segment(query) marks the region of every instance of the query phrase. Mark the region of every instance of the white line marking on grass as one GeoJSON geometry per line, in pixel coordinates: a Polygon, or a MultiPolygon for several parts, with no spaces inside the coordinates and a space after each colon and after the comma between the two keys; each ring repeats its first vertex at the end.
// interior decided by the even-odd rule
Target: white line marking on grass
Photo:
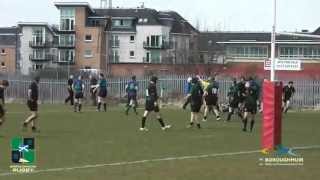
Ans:
{"type": "MultiPolygon", "coordinates": [[[[230,152],[228,153],[220,153],[201,155],[186,156],[176,157],[170,157],[154,159],[144,160],[140,160],[134,161],[109,163],[101,164],[88,165],[71,167],[57,168],[46,169],[38,170],[35,171],[28,174],[35,174],[51,172],[56,172],[69,171],[82,169],[95,168],[111,166],[116,166],[131,165],[149,163],[156,162],[171,161],[182,160],[193,159],[197,159],[215,157],[231,156],[248,154],[252,154],[261,152],[261,150],[253,150],[251,151],[230,152]]],[[[320,149],[320,145],[313,145],[311,146],[294,147],[291,149],[298,150],[319,149],[320,149]]],[[[23,175],[25,174],[19,174],[11,172],[7,172],[5,173],[0,173],[0,177],[2,176],[23,175]]]]}

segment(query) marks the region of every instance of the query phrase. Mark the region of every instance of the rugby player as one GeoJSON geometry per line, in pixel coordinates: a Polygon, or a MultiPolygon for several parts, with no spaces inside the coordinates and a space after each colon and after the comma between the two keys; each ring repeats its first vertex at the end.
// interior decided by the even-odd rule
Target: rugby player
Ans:
{"type": "Polygon", "coordinates": [[[157,119],[159,122],[161,126],[161,129],[164,130],[171,128],[171,125],[166,125],[161,117],[158,102],[157,86],[156,86],[158,78],[155,76],[153,76],[150,81],[147,89],[146,90],[146,96],[145,111],[142,118],[142,122],[141,126],[140,131],[147,131],[149,130],[145,127],[147,118],[150,113],[154,111],[156,114],[157,119]]]}
{"type": "Polygon", "coordinates": [[[203,90],[198,78],[196,77],[192,79],[192,84],[190,94],[190,98],[191,114],[190,123],[188,127],[189,128],[193,127],[193,126],[195,122],[197,126],[200,130],[201,127],[199,119],[199,116],[202,104],[203,104],[203,90]]]}
{"type": "Polygon", "coordinates": [[[283,88],[283,112],[286,113],[287,113],[287,112],[290,107],[290,103],[291,99],[295,93],[295,88],[293,86],[293,81],[289,81],[287,85],[283,88]]]}
{"type": "Polygon", "coordinates": [[[82,80],[82,76],[80,75],[76,81],[74,82],[73,86],[73,90],[75,94],[75,101],[74,108],[74,112],[81,112],[82,104],[82,100],[84,96],[84,84],[82,80]]]}
{"type": "Polygon", "coordinates": [[[29,87],[28,92],[28,98],[27,105],[31,113],[31,115],[25,120],[23,124],[23,128],[27,128],[27,127],[31,122],[32,130],[33,132],[37,132],[37,129],[36,120],[38,117],[38,104],[39,90],[38,85],[40,81],[40,77],[36,77],[29,87]]]}
{"type": "Polygon", "coordinates": [[[245,86],[244,103],[244,107],[243,112],[244,110],[243,125],[243,131],[246,132],[247,130],[247,124],[249,116],[249,115],[251,116],[250,125],[250,132],[252,132],[254,126],[255,120],[255,116],[257,112],[257,100],[255,96],[256,92],[254,91],[256,90],[251,87],[250,88],[250,84],[248,81],[245,86]]]}
{"type": "Polygon", "coordinates": [[[73,106],[74,104],[74,93],[72,88],[74,79],[73,75],[70,75],[69,80],[68,78],[67,84],[68,96],[65,100],[65,104],[67,104],[70,100],[70,105],[73,106]]]}
{"type": "Polygon", "coordinates": [[[227,121],[230,121],[233,114],[234,114],[236,108],[238,111],[238,115],[242,120],[242,115],[239,109],[239,97],[240,99],[238,91],[237,81],[235,78],[233,81],[233,85],[229,88],[228,95],[229,107],[229,111],[227,119],[227,121]]]}
{"type": "Polygon", "coordinates": [[[192,77],[188,77],[187,82],[185,86],[185,93],[187,96],[186,95],[186,99],[185,103],[184,103],[182,108],[185,109],[186,109],[187,106],[190,102],[190,98],[189,93],[190,95],[191,88],[192,84],[191,86],[192,77]]]}
{"type": "Polygon", "coordinates": [[[131,107],[134,111],[137,116],[138,113],[136,109],[138,104],[137,103],[137,98],[138,84],[136,80],[136,76],[132,76],[131,81],[127,84],[125,89],[126,89],[127,96],[128,98],[126,107],[126,111],[125,112],[127,116],[131,107]]]}
{"type": "Polygon", "coordinates": [[[215,78],[209,78],[208,83],[209,81],[209,83],[204,92],[204,96],[205,108],[203,121],[207,121],[207,116],[209,112],[214,112],[214,113],[216,116],[217,121],[219,121],[221,119],[219,114],[218,105],[218,94],[219,86],[218,82],[215,81],[215,78]]]}
{"type": "Polygon", "coordinates": [[[108,111],[107,110],[106,100],[107,94],[107,81],[103,73],[100,73],[99,78],[98,84],[96,86],[93,90],[93,93],[96,93],[98,89],[98,98],[97,111],[100,112],[101,110],[101,106],[103,103],[104,112],[108,111]]]}
{"type": "Polygon", "coordinates": [[[7,80],[4,80],[0,81],[0,126],[4,123],[5,119],[5,112],[6,114],[5,110],[6,112],[5,107],[5,96],[4,92],[7,87],[9,86],[9,82],[7,80]]]}

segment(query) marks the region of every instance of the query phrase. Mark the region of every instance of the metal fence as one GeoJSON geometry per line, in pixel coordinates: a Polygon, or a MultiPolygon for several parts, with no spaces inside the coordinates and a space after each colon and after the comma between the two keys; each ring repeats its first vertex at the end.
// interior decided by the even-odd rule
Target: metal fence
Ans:
{"type": "MultiPolygon", "coordinates": [[[[296,93],[293,99],[293,106],[297,108],[320,108],[320,80],[295,80],[294,85],[296,89],[296,93]]],[[[174,103],[181,102],[185,94],[185,88],[187,81],[188,75],[181,76],[171,75],[159,76],[158,88],[164,102],[170,102],[174,103]]],[[[62,103],[67,95],[67,80],[56,80],[42,79],[39,86],[40,94],[40,103],[51,103],[53,104],[62,103]]],[[[11,78],[9,87],[6,91],[6,98],[8,102],[25,102],[27,95],[27,90],[32,80],[12,80],[11,78]]],[[[112,102],[118,103],[125,99],[125,86],[130,80],[130,78],[108,78],[108,94],[109,102],[114,101],[112,102]]],[[[232,83],[231,79],[226,79],[218,78],[217,80],[220,86],[219,97],[220,95],[220,103],[226,102],[227,92],[232,83]]],[[[150,77],[137,78],[139,88],[138,95],[138,99],[144,99],[145,94],[145,90],[148,84],[150,77]]],[[[90,98],[89,90],[90,86],[89,81],[85,79],[85,95],[87,102],[90,98]]],[[[285,85],[288,81],[283,81],[285,85]]]]}

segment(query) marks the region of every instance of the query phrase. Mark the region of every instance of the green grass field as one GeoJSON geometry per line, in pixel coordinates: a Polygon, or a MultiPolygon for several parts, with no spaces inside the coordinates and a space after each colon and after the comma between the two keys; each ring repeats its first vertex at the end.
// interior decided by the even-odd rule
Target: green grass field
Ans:
{"type": "MultiPolygon", "coordinates": [[[[84,107],[84,112],[80,114],[73,113],[71,107],[63,105],[40,105],[40,117],[39,122],[41,133],[21,132],[21,125],[23,120],[28,114],[27,108],[23,105],[8,105],[7,121],[0,129],[0,180],[85,180],[120,180],[124,179],[131,180],[202,180],[223,179],[230,180],[234,179],[253,180],[259,179],[268,180],[274,179],[281,180],[310,180],[319,178],[320,149],[315,148],[294,151],[304,158],[304,166],[259,166],[259,158],[266,157],[259,152],[245,153],[260,149],[260,133],[261,121],[258,117],[254,133],[245,133],[241,131],[241,122],[236,118],[228,123],[215,121],[211,115],[208,122],[202,123],[204,129],[185,129],[189,118],[189,112],[178,109],[162,109],[162,114],[165,120],[174,126],[166,132],[160,130],[158,122],[151,116],[147,123],[150,132],[139,132],[140,116],[131,115],[125,116],[122,108],[112,108],[106,113],[96,113],[93,108],[84,107]],[[15,136],[34,137],[36,141],[37,173],[18,175],[10,174],[3,176],[10,171],[9,166],[12,165],[10,157],[10,139],[15,136]],[[130,162],[128,164],[118,162],[130,162]],[[171,159],[164,158],[175,157],[171,159]]],[[[301,147],[315,145],[320,145],[320,112],[309,112],[297,113],[291,112],[283,118],[283,145],[290,147],[301,147]]]]}

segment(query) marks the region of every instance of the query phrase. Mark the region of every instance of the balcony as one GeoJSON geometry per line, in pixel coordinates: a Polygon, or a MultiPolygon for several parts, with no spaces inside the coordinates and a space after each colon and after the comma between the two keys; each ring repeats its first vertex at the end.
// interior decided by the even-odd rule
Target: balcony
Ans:
{"type": "Polygon", "coordinates": [[[63,42],[57,43],[56,47],[62,49],[71,49],[75,48],[75,42],[73,41],[65,41],[67,42],[63,42]]]}
{"type": "Polygon", "coordinates": [[[54,61],[56,56],[50,54],[46,54],[41,56],[29,55],[29,60],[32,61],[54,61]]]}
{"type": "Polygon", "coordinates": [[[29,44],[30,47],[33,48],[50,48],[53,44],[53,43],[48,41],[42,42],[30,41],[29,44]]]}
{"type": "Polygon", "coordinates": [[[173,42],[171,41],[165,41],[163,42],[161,43],[163,44],[157,44],[159,45],[153,44],[151,44],[147,42],[143,42],[143,47],[146,49],[172,49],[173,47],[173,42]]]}
{"type": "Polygon", "coordinates": [[[119,48],[120,46],[120,40],[111,40],[110,43],[112,48],[119,48]]]}
{"type": "Polygon", "coordinates": [[[52,62],[62,65],[74,65],[75,63],[75,62],[74,58],[72,58],[61,56],[59,60],[59,57],[54,58],[54,61],[52,62]]]}

